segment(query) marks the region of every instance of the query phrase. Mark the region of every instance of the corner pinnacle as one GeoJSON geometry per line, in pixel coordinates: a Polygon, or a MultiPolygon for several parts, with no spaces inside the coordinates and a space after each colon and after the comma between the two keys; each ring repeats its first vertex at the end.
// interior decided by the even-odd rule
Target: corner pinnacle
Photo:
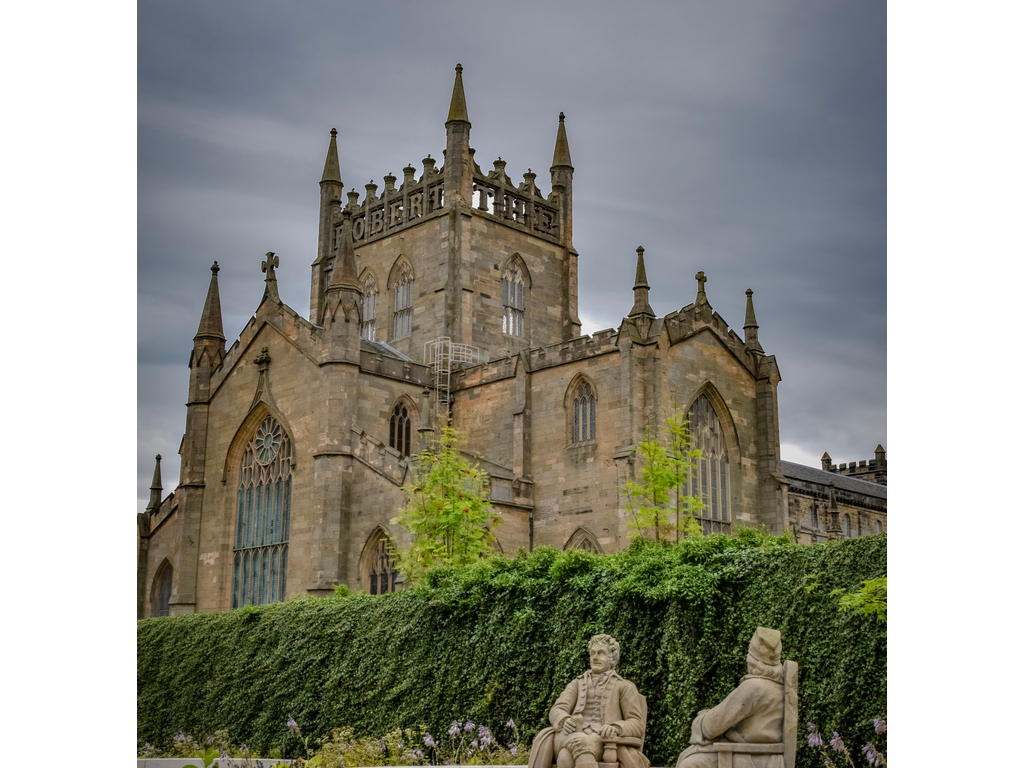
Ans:
{"type": "Polygon", "coordinates": [[[560,112],[559,117],[559,123],[556,137],[556,141],[552,163],[552,168],[559,167],[567,167],[572,168],[572,164],[568,144],[564,121],[565,117],[564,112],[560,112]]]}
{"type": "Polygon", "coordinates": [[[461,64],[457,64],[456,69],[456,76],[450,106],[449,114],[446,122],[458,121],[469,122],[468,113],[462,78],[462,73],[463,69],[461,64]]]}
{"type": "Polygon", "coordinates": [[[330,182],[342,183],[339,163],[336,137],[337,133],[336,129],[332,128],[330,141],[328,151],[322,176],[321,183],[330,182]]]}
{"type": "Polygon", "coordinates": [[[218,273],[220,269],[216,260],[211,267],[211,279],[198,330],[194,339],[209,338],[225,339],[223,332],[221,305],[219,296],[218,273]]]}

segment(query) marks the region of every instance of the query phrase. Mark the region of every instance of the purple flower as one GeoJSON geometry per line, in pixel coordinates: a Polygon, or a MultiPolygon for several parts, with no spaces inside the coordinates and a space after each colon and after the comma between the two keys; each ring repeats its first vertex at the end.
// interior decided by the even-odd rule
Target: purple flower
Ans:
{"type": "Polygon", "coordinates": [[[823,741],[821,736],[816,727],[813,723],[808,722],[808,745],[811,747],[819,747],[823,745],[823,741]]]}
{"type": "Polygon", "coordinates": [[[513,720],[514,719],[509,718],[511,719],[505,724],[505,727],[508,727],[515,728],[515,724],[513,720]]]}
{"type": "Polygon", "coordinates": [[[886,721],[882,718],[877,718],[873,720],[874,725],[875,733],[885,733],[887,730],[887,726],[886,721]]]}
{"type": "Polygon", "coordinates": [[[835,765],[826,755],[824,759],[825,764],[825,768],[835,768],[835,765]]]}
{"type": "Polygon", "coordinates": [[[478,733],[481,746],[486,747],[490,745],[493,740],[491,730],[486,726],[480,726],[478,733]]]}
{"type": "Polygon", "coordinates": [[[465,725],[464,729],[466,732],[470,732],[476,728],[475,724],[470,721],[467,721],[465,725]]]}
{"type": "Polygon", "coordinates": [[[423,759],[424,755],[422,751],[418,748],[414,750],[413,751],[414,756],[418,759],[423,759]]]}
{"type": "Polygon", "coordinates": [[[470,748],[470,749],[467,750],[467,757],[472,756],[474,750],[470,748]]]}
{"type": "Polygon", "coordinates": [[[459,734],[461,725],[458,721],[453,721],[447,733],[452,736],[456,736],[459,734]]]}
{"type": "Polygon", "coordinates": [[[424,745],[429,748],[433,748],[436,747],[436,743],[429,731],[423,738],[424,745]]]}
{"type": "Polygon", "coordinates": [[[383,739],[382,739],[379,744],[381,754],[382,753],[386,753],[387,749],[387,745],[385,740],[383,739]]]}
{"type": "Polygon", "coordinates": [[[297,723],[292,716],[289,716],[286,724],[289,729],[296,733],[300,732],[299,731],[299,727],[297,723]]]}
{"type": "Polygon", "coordinates": [[[470,745],[471,747],[476,748],[480,745],[479,744],[477,740],[473,740],[470,745]]]}
{"type": "Polygon", "coordinates": [[[838,752],[842,752],[845,751],[845,746],[841,738],[838,733],[834,731],[830,743],[832,749],[838,752]]]}
{"type": "Polygon", "coordinates": [[[864,752],[869,764],[872,766],[879,766],[881,762],[880,756],[875,746],[870,741],[863,747],[862,751],[864,752]]]}
{"type": "Polygon", "coordinates": [[[512,755],[516,755],[517,751],[517,744],[510,746],[510,752],[512,755]]]}
{"type": "Polygon", "coordinates": [[[175,733],[173,738],[175,742],[180,743],[186,743],[191,739],[187,735],[180,731],[175,733]]]}

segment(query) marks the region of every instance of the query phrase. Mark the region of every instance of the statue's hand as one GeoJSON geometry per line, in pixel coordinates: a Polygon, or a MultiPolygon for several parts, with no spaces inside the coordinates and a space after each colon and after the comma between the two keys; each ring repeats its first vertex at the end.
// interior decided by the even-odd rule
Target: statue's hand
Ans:
{"type": "Polygon", "coordinates": [[[562,724],[561,729],[565,734],[572,734],[577,730],[577,726],[572,717],[565,717],[562,724]]]}
{"type": "Polygon", "coordinates": [[[600,736],[604,738],[614,738],[621,735],[619,727],[614,724],[609,724],[602,727],[600,731],[600,736]]]}

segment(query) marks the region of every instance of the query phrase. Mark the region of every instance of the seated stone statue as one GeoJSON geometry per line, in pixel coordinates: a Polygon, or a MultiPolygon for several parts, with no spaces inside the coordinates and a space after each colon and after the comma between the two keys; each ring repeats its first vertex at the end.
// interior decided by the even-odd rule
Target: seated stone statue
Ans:
{"type": "MultiPolygon", "coordinates": [[[[784,698],[784,674],[781,659],[781,635],[777,630],[758,627],[750,641],[747,659],[748,674],[741,679],[739,686],[714,708],[700,711],[691,726],[690,746],[680,755],[675,768],[717,768],[719,761],[713,745],[715,741],[748,744],[772,744],[783,742],[784,698]]],[[[738,752],[733,755],[733,768],[785,768],[783,754],[745,754],[738,752]]]]}
{"type": "Polygon", "coordinates": [[[618,642],[605,633],[593,636],[588,645],[591,669],[572,680],[550,710],[549,717],[552,727],[543,729],[534,740],[530,755],[529,768],[551,768],[554,757],[558,768],[597,768],[609,743],[616,748],[617,761],[624,768],[648,768],[650,762],[640,750],[646,727],[646,706],[634,684],[624,679],[613,670],[619,661],[620,649],[618,642]],[[633,745],[615,741],[624,737],[633,745]]]}

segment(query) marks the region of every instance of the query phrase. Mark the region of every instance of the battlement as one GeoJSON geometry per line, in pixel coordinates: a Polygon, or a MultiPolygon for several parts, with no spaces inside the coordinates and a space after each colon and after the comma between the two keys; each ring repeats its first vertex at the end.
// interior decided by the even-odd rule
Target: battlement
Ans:
{"type": "MultiPolygon", "coordinates": [[[[618,332],[614,329],[606,329],[595,333],[592,337],[584,335],[567,341],[541,347],[525,350],[520,354],[526,358],[528,368],[530,372],[557,366],[565,363],[594,357],[616,351],[618,347],[618,332]]],[[[511,356],[465,368],[452,376],[452,390],[464,389],[515,376],[517,356],[511,356]]]]}
{"type": "Polygon", "coordinates": [[[854,461],[847,463],[841,463],[837,466],[831,463],[831,459],[826,451],[822,458],[822,470],[845,476],[885,485],[887,484],[887,462],[884,450],[880,444],[876,449],[874,459],[854,461]]]}
{"type": "Polygon", "coordinates": [[[546,199],[536,184],[536,174],[529,168],[522,183],[515,185],[505,172],[506,162],[499,157],[494,163],[494,169],[484,176],[477,165],[473,174],[474,210],[489,214],[502,223],[520,230],[557,240],[560,236],[559,225],[559,195],[555,190],[546,199]]]}

